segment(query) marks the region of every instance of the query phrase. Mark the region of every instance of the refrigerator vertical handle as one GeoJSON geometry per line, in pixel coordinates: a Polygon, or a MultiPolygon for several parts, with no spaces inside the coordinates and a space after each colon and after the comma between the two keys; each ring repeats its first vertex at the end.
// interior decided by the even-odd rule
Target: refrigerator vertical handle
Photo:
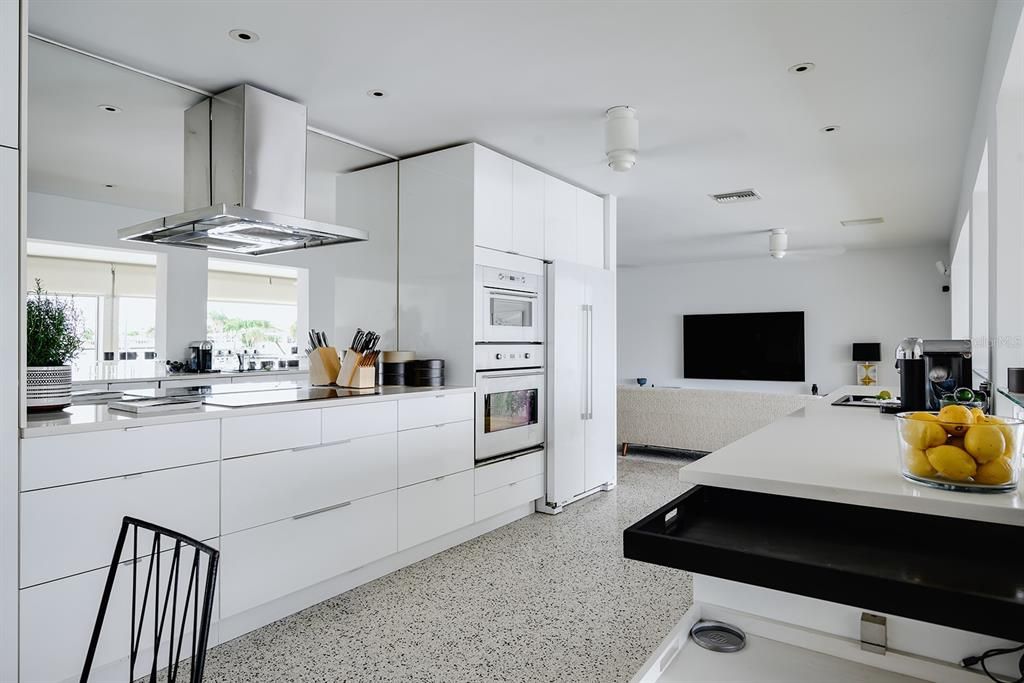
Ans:
{"type": "Polygon", "coordinates": [[[581,371],[581,393],[580,398],[581,416],[581,420],[587,420],[589,385],[590,378],[587,370],[589,362],[588,356],[589,350],[587,336],[587,304],[582,304],[580,308],[581,315],[579,320],[580,326],[581,342],[580,349],[581,355],[580,359],[581,371]]]}
{"type": "Polygon", "coordinates": [[[593,353],[593,305],[589,304],[587,307],[588,312],[587,317],[587,337],[588,341],[587,356],[587,388],[588,392],[587,397],[588,402],[587,409],[587,420],[593,420],[593,369],[594,364],[593,353]]]}

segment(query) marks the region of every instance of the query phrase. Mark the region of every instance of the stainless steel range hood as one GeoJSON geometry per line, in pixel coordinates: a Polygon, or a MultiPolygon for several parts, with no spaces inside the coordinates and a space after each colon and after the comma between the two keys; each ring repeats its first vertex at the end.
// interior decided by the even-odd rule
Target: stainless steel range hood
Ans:
{"type": "Polygon", "coordinates": [[[240,85],[196,104],[185,112],[185,212],[118,230],[120,239],[256,256],[369,239],[366,231],[305,219],[306,106],[247,85],[240,85]]]}

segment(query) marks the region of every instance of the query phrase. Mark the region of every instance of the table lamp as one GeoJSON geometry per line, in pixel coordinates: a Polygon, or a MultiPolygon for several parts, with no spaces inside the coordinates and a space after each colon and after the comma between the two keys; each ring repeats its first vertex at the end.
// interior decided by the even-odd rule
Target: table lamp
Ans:
{"type": "Polygon", "coordinates": [[[857,383],[866,386],[877,384],[878,380],[877,369],[877,364],[881,359],[881,347],[880,343],[855,343],[852,344],[852,360],[856,363],[857,371],[857,383]]]}

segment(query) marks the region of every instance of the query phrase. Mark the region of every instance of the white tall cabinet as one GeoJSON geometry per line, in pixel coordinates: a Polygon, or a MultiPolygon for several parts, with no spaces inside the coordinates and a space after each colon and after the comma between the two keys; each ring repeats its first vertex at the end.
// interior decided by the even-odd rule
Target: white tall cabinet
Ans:
{"type": "Polygon", "coordinates": [[[566,504],[599,490],[608,490],[616,484],[615,381],[615,274],[611,271],[575,263],[555,261],[547,267],[548,358],[547,474],[545,511],[556,511],[566,504]]]}

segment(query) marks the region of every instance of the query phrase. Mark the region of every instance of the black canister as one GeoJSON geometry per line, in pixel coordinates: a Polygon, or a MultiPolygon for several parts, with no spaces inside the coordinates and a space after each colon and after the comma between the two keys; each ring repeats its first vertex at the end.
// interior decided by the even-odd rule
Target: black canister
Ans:
{"type": "Polygon", "coordinates": [[[1007,382],[1007,387],[1010,392],[1017,393],[1024,393],[1024,368],[1020,367],[1012,367],[1007,370],[1008,375],[1007,382]]]}
{"type": "Polygon", "coordinates": [[[900,376],[900,403],[903,411],[918,411],[927,409],[927,383],[925,374],[924,343],[921,338],[907,338],[902,341],[896,350],[896,366],[900,376]]]}
{"type": "Polygon", "coordinates": [[[420,360],[412,361],[406,371],[406,384],[411,386],[428,387],[439,387],[445,385],[444,368],[444,360],[438,359],[424,359],[420,360]]]}

